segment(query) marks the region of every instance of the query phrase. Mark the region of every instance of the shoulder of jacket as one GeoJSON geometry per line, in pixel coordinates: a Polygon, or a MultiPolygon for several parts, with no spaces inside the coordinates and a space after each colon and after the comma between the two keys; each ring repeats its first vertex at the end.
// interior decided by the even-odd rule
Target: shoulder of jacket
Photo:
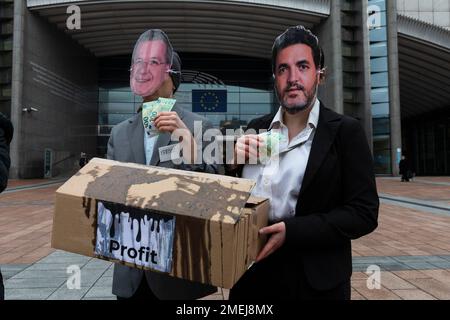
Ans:
{"type": "Polygon", "coordinates": [[[139,121],[139,118],[135,116],[129,118],[117,124],[112,127],[111,134],[125,129],[129,126],[135,121],[139,121]]]}
{"type": "Polygon", "coordinates": [[[353,117],[343,114],[338,113],[333,110],[328,108],[324,105],[322,103],[322,112],[326,112],[327,114],[326,118],[337,120],[342,122],[342,124],[347,125],[353,126],[359,124],[360,122],[359,120],[353,117]]]}
{"type": "Polygon", "coordinates": [[[346,115],[340,115],[342,116],[341,118],[342,126],[346,127],[354,128],[361,127],[362,129],[362,125],[360,121],[360,120],[357,119],[353,117],[346,115]]]}
{"type": "Polygon", "coordinates": [[[5,138],[8,144],[11,142],[13,135],[14,129],[12,124],[10,120],[4,115],[0,112],[0,127],[3,131],[4,132],[5,138]]]}

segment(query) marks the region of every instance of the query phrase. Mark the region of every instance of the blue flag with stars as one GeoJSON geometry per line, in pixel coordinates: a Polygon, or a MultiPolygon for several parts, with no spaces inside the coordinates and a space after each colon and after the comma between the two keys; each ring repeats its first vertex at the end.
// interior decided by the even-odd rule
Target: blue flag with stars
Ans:
{"type": "Polygon", "coordinates": [[[227,112],[227,90],[192,90],[192,98],[193,112],[197,112],[201,113],[208,112],[227,112]]]}

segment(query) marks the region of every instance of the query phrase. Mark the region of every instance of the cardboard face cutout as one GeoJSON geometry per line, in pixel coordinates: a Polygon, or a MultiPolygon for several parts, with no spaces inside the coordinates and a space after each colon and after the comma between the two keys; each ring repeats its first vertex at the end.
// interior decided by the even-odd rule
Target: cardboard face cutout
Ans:
{"type": "Polygon", "coordinates": [[[168,79],[171,68],[173,56],[173,50],[169,40],[165,33],[161,30],[154,29],[146,31],[142,34],[136,43],[133,52],[130,73],[130,87],[135,94],[144,97],[151,96],[161,87],[164,81],[168,79]]]}

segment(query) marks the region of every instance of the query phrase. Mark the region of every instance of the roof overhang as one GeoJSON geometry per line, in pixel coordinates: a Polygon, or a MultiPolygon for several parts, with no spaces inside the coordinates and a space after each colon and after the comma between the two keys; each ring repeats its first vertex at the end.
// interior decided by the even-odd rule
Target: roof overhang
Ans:
{"type": "Polygon", "coordinates": [[[414,117],[428,112],[450,108],[450,31],[439,27],[404,16],[398,16],[398,40],[399,62],[400,88],[401,110],[403,118],[414,117]]]}
{"type": "Polygon", "coordinates": [[[264,58],[270,58],[270,51],[275,37],[289,26],[301,24],[311,29],[330,15],[330,0],[184,0],[123,1],[101,0],[96,1],[44,0],[27,0],[28,9],[43,17],[77,41],[96,56],[105,56],[130,54],[137,38],[145,30],[155,28],[164,30],[168,35],[175,49],[181,52],[197,52],[227,54],[264,58]],[[81,11],[81,30],[69,30],[66,25],[66,21],[69,16],[66,12],[68,6],[73,4],[78,5],[81,11]]]}

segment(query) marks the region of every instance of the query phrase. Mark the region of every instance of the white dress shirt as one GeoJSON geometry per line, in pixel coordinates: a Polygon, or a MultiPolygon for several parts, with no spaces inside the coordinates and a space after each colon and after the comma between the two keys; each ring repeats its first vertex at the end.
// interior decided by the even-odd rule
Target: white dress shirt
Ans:
{"type": "Polygon", "coordinates": [[[314,136],[318,123],[320,108],[320,103],[317,98],[309,115],[307,125],[299,134],[289,141],[288,129],[283,122],[282,108],[280,107],[271,124],[268,130],[276,130],[281,133],[284,138],[280,143],[278,155],[272,156],[266,164],[244,165],[242,176],[244,178],[256,180],[256,185],[252,192],[253,195],[270,199],[269,221],[273,223],[295,216],[295,209],[305,172],[314,136]]]}
{"type": "Polygon", "coordinates": [[[146,164],[149,165],[152,157],[153,151],[158,135],[155,135],[151,136],[147,133],[145,129],[144,130],[144,148],[145,152],[146,164]]]}

